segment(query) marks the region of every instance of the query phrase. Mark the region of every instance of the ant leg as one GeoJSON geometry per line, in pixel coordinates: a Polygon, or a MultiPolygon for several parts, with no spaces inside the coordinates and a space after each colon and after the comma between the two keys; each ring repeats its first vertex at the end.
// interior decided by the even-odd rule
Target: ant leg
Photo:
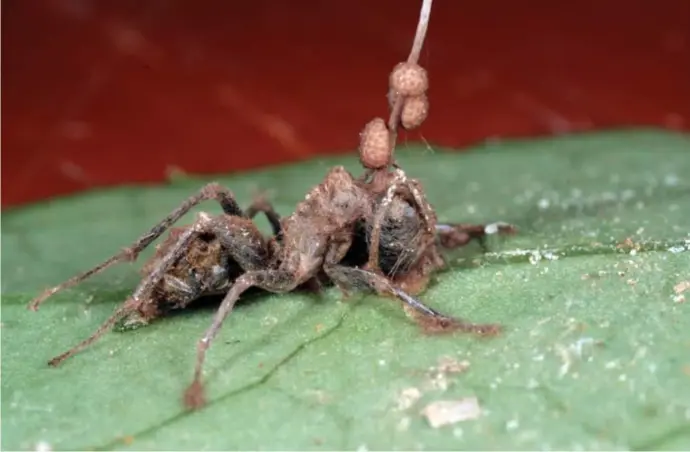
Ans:
{"type": "Polygon", "coordinates": [[[139,304],[135,299],[130,298],[111,315],[92,335],[67,351],[59,355],[54,357],[48,361],[48,365],[55,367],[59,365],[65,360],[81,351],[96,341],[112,328],[118,321],[128,314],[135,311],[138,308],[139,304]]]}
{"type": "Polygon", "coordinates": [[[197,355],[193,380],[184,393],[184,405],[191,409],[197,409],[205,404],[204,388],[202,382],[202,373],[207,351],[213,340],[220,330],[224,321],[231,312],[242,294],[251,287],[258,287],[276,293],[284,293],[295,289],[300,282],[295,276],[294,272],[284,269],[262,270],[246,272],[236,280],[224,298],[214,317],[211,325],[197,344],[197,355]]]}
{"type": "Polygon", "coordinates": [[[56,293],[76,285],[90,277],[99,273],[117,263],[135,260],[139,253],[143,250],[162,234],[174,223],[194,207],[204,201],[213,199],[217,200],[226,214],[236,216],[245,216],[229,190],[216,183],[208,183],[198,193],[190,197],[181,204],[162,220],[128,247],[124,248],[121,252],[111,257],[94,267],[69,279],[54,287],[47,289],[40,295],[31,301],[27,307],[35,312],[45,300],[56,293]]]}
{"type": "Polygon", "coordinates": [[[258,196],[250,206],[246,210],[246,216],[251,219],[252,219],[260,212],[264,213],[270,224],[274,235],[279,241],[282,237],[282,226],[280,222],[280,215],[275,210],[270,202],[263,196],[258,196]]]}
{"type": "Polygon", "coordinates": [[[473,240],[478,240],[482,248],[486,248],[485,243],[485,239],[487,235],[500,234],[513,234],[518,230],[510,224],[500,222],[485,225],[469,224],[436,224],[436,234],[439,239],[440,245],[447,249],[453,249],[461,247],[473,240]]]}
{"type": "Polygon", "coordinates": [[[69,350],[51,359],[48,365],[55,366],[84,349],[101,337],[108,331],[121,319],[130,314],[138,311],[145,304],[152,289],[163,277],[165,273],[175,261],[181,257],[194,237],[207,230],[210,218],[207,214],[201,213],[194,225],[182,232],[174,247],[163,257],[157,266],[139,285],[130,298],[108,319],[92,335],[69,350]]]}
{"type": "Polygon", "coordinates": [[[378,274],[363,269],[338,265],[328,265],[323,268],[328,276],[342,285],[349,285],[361,289],[370,289],[382,295],[392,296],[403,302],[407,313],[428,333],[444,333],[458,331],[477,334],[484,336],[494,335],[500,332],[500,326],[493,324],[474,324],[445,315],[433,309],[401,289],[396,287],[386,278],[378,274]]]}
{"type": "MultiPolygon", "coordinates": [[[[436,226],[436,217],[434,211],[424,196],[422,188],[420,183],[413,179],[408,179],[404,171],[397,167],[394,172],[394,176],[383,198],[379,204],[372,227],[370,239],[369,256],[367,267],[375,272],[380,273],[379,262],[379,247],[381,230],[385,216],[396,194],[402,190],[406,191],[411,196],[416,211],[420,214],[424,221],[430,237],[434,237],[436,226]]],[[[427,245],[423,243],[423,248],[427,245]]]]}

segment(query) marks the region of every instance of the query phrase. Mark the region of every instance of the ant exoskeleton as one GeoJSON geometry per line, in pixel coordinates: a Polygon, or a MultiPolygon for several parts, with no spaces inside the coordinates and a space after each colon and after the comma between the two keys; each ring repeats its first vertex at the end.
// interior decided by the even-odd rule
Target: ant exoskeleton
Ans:
{"type": "Polygon", "coordinates": [[[265,212],[273,225],[276,238],[266,240],[247,215],[239,207],[229,191],[216,184],[210,184],[191,197],[129,247],[97,266],[45,292],[29,305],[34,310],[50,295],[72,286],[118,262],[132,260],[176,221],[192,208],[205,200],[216,199],[225,213],[214,217],[201,211],[193,225],[173,230],[144,268],[144,277],[130,298],[90,337],[66,352],[52,359],[49,364],[57,365],[92,343],[123,318],[130,323],[146,323],[162,315],[166,310],[183,308],[199,296],[226,292],[211,326],[198,343],[198,354],[193,383],[186,392],[185,401],[188,406],[197,407],[203,403],[201,374],[206,351],[225,319],[244,292],[252,286],[272,292],[289,292],[318,278],[321,272],[333,283],[345,291],[352,287],[369,289],[399,299],[421,324],[434,324],[446,330],[462,330],[488,334],[496,332],[496,325],[472,325],[442,314],[430,308],[379,273],[343,263],[344,259],[356,238],[356,224],[369,224],[375,216],[377,200],[342,167],[334,167],[327,175],[323,182],[312,189],[291,215],[279,220],[274,210],[265,201],[253,206],[250,213],[265,212]]]}

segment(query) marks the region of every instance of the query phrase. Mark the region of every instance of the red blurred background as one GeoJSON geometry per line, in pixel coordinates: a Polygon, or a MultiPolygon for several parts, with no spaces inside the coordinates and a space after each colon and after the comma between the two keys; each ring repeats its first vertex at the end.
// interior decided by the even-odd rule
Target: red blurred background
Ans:
{"type": "MultiPolygon", "coordinates": [[[[223,173],[355,149],[362,125],[374,116],[386,114],[387,72],[407,56],[416,25],[421,0],[205,0],[6,0],[2,2],[2,207],[100,186],[164,180],[170,172],[223,173]]],[[[418,133],[405,134],[403,141],[425,139],[434,144],[458,147],[489,138],[557,134],[599,128],[648,125],[681,130],[690,129],[690,0],[473,1],[436,0],[421,61],[431,74],[431,116],[418,133]]]]}

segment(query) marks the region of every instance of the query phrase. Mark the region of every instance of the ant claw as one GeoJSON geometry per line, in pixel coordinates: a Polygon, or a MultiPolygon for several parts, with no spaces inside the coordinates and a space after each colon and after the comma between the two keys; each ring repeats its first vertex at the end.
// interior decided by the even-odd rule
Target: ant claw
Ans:
{"type": "Polygon", "coordinates": [[[184,396],[184,404],[188,409],[193,410],[201,409],[200,408],[205,405],[206,401],[204,393],[204,389],[202,384],[199,380],[194,380],[190,386],[186,389],[184,396]]]}

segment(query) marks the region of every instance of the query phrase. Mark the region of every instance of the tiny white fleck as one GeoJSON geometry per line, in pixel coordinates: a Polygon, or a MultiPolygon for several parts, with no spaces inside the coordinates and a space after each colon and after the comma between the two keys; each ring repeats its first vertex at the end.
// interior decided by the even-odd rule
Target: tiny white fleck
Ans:
{"type": "Polygon", "coordinates": [[[48,452],[52,451],[52,447],[48,442],[44,441],[40,441],[36,444],[35,451],[38,452],[48,452]]]}
{"type": "Polygon", "coordinates": [[[512,419],[506,423],[506,430],[511,431],[517,429],[519,426],[519,421],[516,419],[512,419]]]}
{"type": "Polygon", "coordinates": [[[550,201],[548,199],[544,198],[541,198],[538,203],[538,207],[543,210],[548,209],[550,205],[550,201]]]}
{"type": "Polygon", "coordinates": [[[625,374],[621,374],[618,379],[619,381],[623,382],[627,380],[627,375],[625,374]]]}
{"type": "Polygon", "coordinates": [[[635,193],[634,190],[629,189],[625,189],[627,190],[624,190],[621,197],[623,201],[625,201],[631,199],[635,197],[635,193]]]}
{"type": "Polygon", "coordinates": [[[605,364],[605,368],[608,369],[612,369],[618,367],[618,362],[614,360],[615,361],[610,361],[605,364]]]}
{"type": "Polygon", "coordinates": [[[400,395],[398,399],[398,410],[406,410],[412,406],[421,398],[422,394],[420,390],[414,387],[410,387],[403,390],[400,395]]]}
{"type": "Polygon", "coordinates": [[[629,254],[632,256],[635,256],[637,254],[637,250],[636,249],[632,249],[629,254]]]}
{"type": "Polygon", "coordinates": [[[678,185],[679,181],[679,179],[677,175],[673,174],[669,174],[665,176],[664,180],[664,184],[668,186],[674,186],[678,185]]]}
{"type": "Polygon", "coordinates": [[[529,262],[533,265],[537,265],[538,262],[542,260],[542,256],[538,251],[534,251],[530,254],[529,258],[529,262]]]}

